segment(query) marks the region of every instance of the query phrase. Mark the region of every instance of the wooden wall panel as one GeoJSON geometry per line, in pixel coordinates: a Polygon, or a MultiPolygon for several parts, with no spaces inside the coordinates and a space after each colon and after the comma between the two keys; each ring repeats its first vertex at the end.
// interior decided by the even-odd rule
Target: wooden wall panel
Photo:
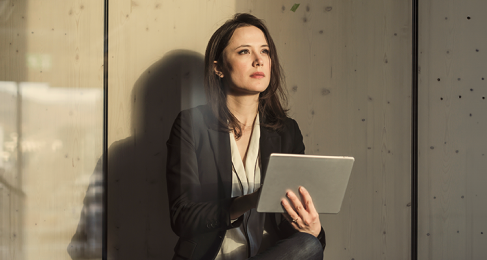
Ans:
{"type": "MultiPolygon", "coordinates": [[[[103,115],[102,111],[103,93],[103,3],[96,1],[23,1],[7,0],[0,3],[0,125],[1,130],[0,185],[0,245],[0,259],[71,259],[67,249],[80,221],[84,198],[92,199],[86,192],[92,173],[101,154],[103,115]]],[[[83,247],[94,249],[96,256],[101,257],[101,239],[85,236],[83,247]]],[[[103,209],[94,205],[88,211],[95,224],[90,228],[101,229],[96,224],[97,214],[103,209]]]]}
{"type": "Polygon", "coordinates": [[[108,179],[109,183],[108,204],[108,259],[171,259],[177,238],[170,228],[165,172],[166,158],[166,143],[172,123],[180,110],[205,103],[203,84],[204,53],[208,41],[214,31],[235,12],[234,1],[221,0],[217,1],[158,1],[118,0],[109,2],[109,98],[108,137],[110,147],[108,153],[108,179]]]}
{"type": "Polygon", "coordinates": [[[342,210],[339,214],[320,216],[327,233],[328,243],[325,253],[326,259],[410,259],[410,179],[411,1],[302,1],[295,13],[289,10],[295,2],[287,1],[238,1],[201,2],[110,1],[109,95],[109,208],[109,259],[170,257],[177,238],[170,232],[164,171],[165,163],[165,144],[170,126],[179,110],[202,103],[202,99],[185,100],[185,91],[197,96],[202,87],[202,74],[197,72],[203,65],[204,50],[211,34],[227,19],[237,12],[249,12],[265,20],[274,38],[287,78],[292,118],[297,120],[304,135],[307,154],[340,155],[354,156],[356,161],[342,210]]]}
{"type": "Polygon", "coordinates": [[[287,78],[287,86],[291,99],[291,114],[297,121],[303,133],[307,154],[355,156],[356,160],[342,209],[338,215],[322,215],[321,220],[327,232],[328,243],[325,253],[325,259],[410,259],[410,141],[411,45],[411,1],[301,1],[296,13],[289,10],[295,2],[289,1],[238,1],[236,12],[250,12],[258,17],[265,19],[277,45],[278,50],[287,78]]]}
{"type": "Polygon", "coordinates": [[[486,100],[487,92],[486,70],[487,64],[487,38],[484,32],[487,19],[483,13],[487,6],[487,2],[479,0],[457,1],[430,1],[420,1],[420,118],[419,203],[419,259],[487,259],[487,250],[484,246],[487,242],[487,209],[484,204],[487,199],[486,156],[487,139],[485,135],[487,128],[486,100]]]}

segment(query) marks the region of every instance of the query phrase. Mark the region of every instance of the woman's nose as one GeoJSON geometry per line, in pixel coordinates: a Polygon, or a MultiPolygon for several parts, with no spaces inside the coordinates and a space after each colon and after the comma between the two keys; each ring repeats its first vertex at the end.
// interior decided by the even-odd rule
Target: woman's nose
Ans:
{"type": "Polygon", "coordinates": [[[256,66],[263,66],[264,64],[264,60],[262,54],[256,53],[258,54],[255,54],[253,65],[256,66]]]}

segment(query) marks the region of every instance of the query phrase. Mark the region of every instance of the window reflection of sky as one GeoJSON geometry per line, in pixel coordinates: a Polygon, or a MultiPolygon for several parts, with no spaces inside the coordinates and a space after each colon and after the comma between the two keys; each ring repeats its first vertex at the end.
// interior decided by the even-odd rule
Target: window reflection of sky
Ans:
{"type": "MultiPolygon", "coordinates": [[[[22,82],[18,85],[20,88],[20,92],[23,100],[54,104],[60,103],[60,104],[73,102],[71,101],[82,102],[85,104],[93,104],[100,101],[102,97],[102,90],[98,88],[80,88],[76,89],[72,88],[56,87],[50,87],[48,83],[34,82],[22,82]]],[[[17,95],[18,90],[16,82],[0,81],[0,92],[8,94],[17,95]]]]}
{"type": "MultiPolygon", "coordinates": [[[[30,82],[22,82],[17,85],[17,82],[0,81],[0,97],[1,103],[5,103],[6,99],[13,99],[9,104],[5,104],[1,108],[2,112],[10,114],[10,116],[17,114],[17,93],[21,93],[22,104],[22,108],[32,102],[41,105],[63,105],[67,106],[75,104],[78,110],[80,107],[91,108],[102,101],[102,89],[82,88],[78,89],[58,87],[50,87],[48,83],[30,82]]],[[[16,146],[18,133],[16,127],[16,120],[8,120],[2,116],[0,118],[0,133],[2,136],[0,140],[3,144],[0,148],[0,158],[4,158],[0,162],[0,168],[3,164],[3,161],[8,161],[16,146]],[[7,134],[5,128],[10,129],[7,134]]],[[[37,151],[45,149],[56,151],[63,148],[63,142],[58,138],[51,138],[50,143],[45,140],[26,139],[25,136],[21,142],[22,152],[28,152],[37,151]]],[[[70,123],[57,121],[58,122],[44,122],[48,124],[62,125],[70,123]]],[[[57,110],[70,109],[69,107],[58,107],[57,110]]],[[[25,122],[25,117],[22,123],[29,123],[25,122]]]]}

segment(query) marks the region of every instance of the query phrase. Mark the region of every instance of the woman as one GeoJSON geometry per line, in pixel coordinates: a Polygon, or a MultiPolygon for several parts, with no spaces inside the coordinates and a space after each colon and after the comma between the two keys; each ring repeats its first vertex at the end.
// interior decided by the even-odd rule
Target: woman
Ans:
{"type": "Polygon", "coordinates": [[[311,198],[302,186],[300,191],[304,204],[303,206],[295,193],[288,192],[287,196],[293,205],[286,200],[281,201],[286,212],[278,225],[274,214],[264,214],[255,212],[259,191],[271,153],[304,153],[303,138],[296,122],[287,117],[280,100],[287,101],[281,83],[283,79],[275,45],[266,27],[260,20],[249,14],[237,14],[215,32],[208,43],[205,56],[205,87],[208,104],[181,112],[175,121],[168,142],[167,178],[172,230],[180,237],[176,246],[174,259],[322,259],[322,251],[325,246],[325,236],[311,198]],[[269,243],[268,239],[277,234],[281,240],[265,250],[261,245],[269,243]]]}

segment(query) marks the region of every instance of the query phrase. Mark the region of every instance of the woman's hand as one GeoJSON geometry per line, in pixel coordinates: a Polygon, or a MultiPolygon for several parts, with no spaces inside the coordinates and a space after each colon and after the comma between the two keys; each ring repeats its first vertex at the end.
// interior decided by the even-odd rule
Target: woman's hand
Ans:
{"type": "Polygon", "coordinates": [[[261,192],[261,188],[259,187],[257,190],[250,194],[249,195],[251,198],[252,208],[256,208],[258,203],[258,201],[260,197],[261,192]]]}
{"type": "Polygon", "coordinates": [[[232,203],[230,207],[230,216],[232,220],[238,218],[242,215],[249,210],[250,210],[257,207],[257,204],[260,196],[261,190],[259,187],[255,192],[242,196],[235,198],[232,203]]]}
{"type": "Polygon", "coordinates": [[[299,187],[299,191],[303,199],[304,206],[297,196],[291,191],[287,191],[287,196],[294,206],[294,210],[293,208],[286,199],[282,199],[281,203],[287,213],[283,213],[284,216],[296,230],[314,235],[317,238],[321,230],[321,225],[319,215],[316,210],[313,203],[310,195],[306,189],[303,186],[299,187]]]}

